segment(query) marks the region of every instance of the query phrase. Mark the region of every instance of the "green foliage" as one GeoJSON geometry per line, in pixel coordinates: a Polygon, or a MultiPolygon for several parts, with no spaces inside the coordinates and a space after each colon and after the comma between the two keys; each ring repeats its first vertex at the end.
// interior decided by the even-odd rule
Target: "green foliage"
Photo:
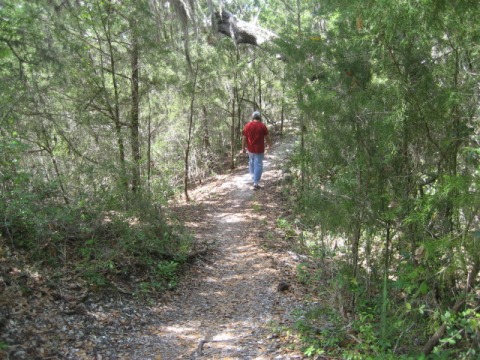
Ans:
{"type": "Polygon", "coordinates": [[[442,323],[446,324],[446,334],[440,339],[439,344],[433,351],[433,359],[440,358],[447,356],[459,359],[473,359],[477,358],[480,350],[479,346],[480,336],[480,314],[473,309],[468,309],[457,314],[453,314],[449,311],[445,311],[440,317],[442,323]]]}
{"type": "Polygon", "coordinates": [[[97,269],[84,269],[83,271],[82,269],[82,274],[83,278],[87,281],[89,285],[95,288],[101,288],[107,286],[108,282],[104,274],[103,274],[97,269]]]}
{"type": "MultiPolygon", "coordinates": [[[[293,164],[301,180],[295,185],[299,197],[294,200],[303,223],[313,238],[335,238],[333,242],[310,242],[309,246],[322,246],[326,249],[309,253],[330,254],[335,250],[339,283],[330,286],[341,289],[344,307],[358,316],[355,326],[364,337],[345,358],[391,358],[417,352],[439,325],[433,314],[452,307],[452,295],[463,296],[468,271],[478,265],[478,240],[475,232],[478,227],[479,180],[477,159],[478,135],[474,128],[478,126],[478,77],[470,70],[478,68],[471,61],[478,61],[479,49],[477,40],[480,34],[473,18],[480,16],[480,5],[469,0],[457,3],[406,0],[398,2],[383,1],[367,6],[361,1],[327,1],[302,24],[303,35],[296,38],[295,47],[285,46],[290,61],[287,68],[300,105],[299,124],[302,128],[302,139],[293,164]],[[403,332],[414,328],[416,344],[403,332]]],[[[450,356],[468,352],[473,342],[459,342],[457,329],[445,337],[435,356],[450,356]]],[[[305,272],[299,269],[300,278],[305,279],[305,272]]]]}
{"type": "Polygon", "coordinates": [[[296,268],[296,272],[297,280],[301,283],[305,285],[309,286],[310,289],[318,290],[322,286],[320,281],[324,275],[321,269],[310,269],[308,263],[300,263],[296,268]]]}
{"type": "Polygon", "coordinates": [[[2,221],[0,228],[2,239],[7,240],[6,245],[17,251],[24,250],[28,251],[31,260],[53,269],[70,269],[84,278],[94,287],[108,286],[110,277],[122,276],[132,280],[146,276],[150,282],[162,283],[156,291],[175,287],[177,281],[176,274],[190,248],[190,239],[178,225],[166,225],[166,218],[160,216],[157,209],[143,203],[127,212],[123,210],[106,210],[97,199],[95,206],[86,206],[87,202],[83,201],[76,205],[66,206],[59,202],[59,184],[35,182],[24,175],[10,179],[9,191],[0,198],[0,214],[2,221]]]}
{"type": "MultiPolygon", "coordinates": [[[[479,260],[479,222],[478,77],[480,4],[476,1],[421,1],[413,0],[366,2],[357,0],[236,2],[228,6],[246,21],[255,18],[282,36],[261,49],[234,45],[229,38],[217,39],[206,26],[191,33],[163,6],[146,0],[117,2],[82,1],[59,7],[49,1],[21,1],[3,3],[0,38],[0,234],[13,251],[28,251],[31,259],[56,269],[71,266],[95,286],[109,285],[113,275],[138,280],[144,293],[174,287],[189,245],[188,236],[172,224],[162,208],[183,181],[188,114],[192,92],[195,96],[189,164],[191,180],[201,178],[221,169],[227,156],[238,144],[243,120],[252,108],[260,107],[272,127],[283,117],[294,119],[301,136],[291,167],[296,177],[287,196],[294,202],[300,222],[279,218],[278,225],[288,239],[297,239],[311,256],[334,256],[339,263],[332,276],[339,283],[329,285],[342,293],[345,308],[358,316],[353,327],[363,336],[361,344],[349,343],[345,352],[337,347],[346,339],[341,328],[319,330],[316,320],[338,316],[328,310],[305,313],[297,328],[307,342],[305,353],[311,355],[333,350],[347,358],[408,356],[422,345],[409,340],[403,331],[417,328],[414,338],[425,340],[441,321],[454,297],[465,293],[465,275],[479,260]],[[392,320],[391,330],[380,336],[378,326],[382,314],[392,320]],[[192,90],[191,67],[198,64],[197,88],[192,90]],[[137,69],[140,77],[138,99],[131,86],[137,69]],[[138,128],[132,125],[135,101],[138,106],[138,128]],[[288,61],[271,61],[273,49],[288,61]],[[140,158],[135,158],[134,142],[140,142],[140,158]],[[134,187],[134,174],[141,174],[139,189],[134,187]],[[139,69],[132,68],[133,54],[137,54],[139,69]]],[[[468,358],[479,334],[472,313],[443,318],[451,327],[434,354],[438,359],[452,354],[468,358]]],[[[321,274],[299,265],[298,278],[315,290],[321,274]]],[[[193,21],[200,27],[208,22],[202,1],[193,21]]]]}
{"type": "Polygon", "coordinates": [[[167,289],[172,289],[177,286],[178,278],[178,270],[180,263],[177,261],[162,261],[157,264],[156,271],[159,277],[165,281],[167,289]]]}
{"type": "Polygon", "coordinates": [[[170,290],[174,289],[177,285],[178,281],[178,275],[179,269],[183,262],[179,259],[175,261],[162,261],[158,262],[152,272],[152,275],[149,280],[141,283],[137,294],[142,295],[147,295],[147,296],[160,291],[170,290]]]}
{"type": "Polygon", "coordinates": [[[339,314],[327,308],[315,307],[303,310],[299,308],[294,314],[297,319],[294,327],[302,340],[305,344],[303,351],[305,355],[309,356],[327,354],[331,355],[339,353],[340,344],[345,338],[344,324],[339,314]]]}
{"type": "Polygon", "coordinates": [[[158,291],[174,287],[177,280],[174,275],[184,261],[190,245],[190,237],[168,217],[163,207],[180,182],[183,162],[182,132],[176,124],[181,124],[183,96],[171,96],[186,83],[187,73],[178,69],[184,64],[183,50],[173,51],[181,37],[175,29],[177,25],[168,14],[158,13],[169,33],[161,31],[147,1],[115,3],[88,1],[65,7],[42,1],[36,2],[18,1],[2,4],[2,21],[0,27],[0,130],[0,234],[12,251],[24,251],[29,260],[45,267],[75,271],[96,287],[109,286],[113,278],[120,277],[133,282],[159,283],[158,291]],[[139,112],[140,126],[139,130],[142,153],[139,162],[132,155],[131,110],[132,44],[135,37],[138,42],[141,80],[139,112]],[[132,175],[138,165],[142,176],[140,189],[132,190],[132,175]]]}
{"type": "Polygon", "coordinates": [[[296,237],[296,235],[297,235],[293,224],[288,221],[287,219],[280,218],[278,219],[277,220],[277,227],[283,231],[285,235],[285,237],[290,238],[296,237]]]}

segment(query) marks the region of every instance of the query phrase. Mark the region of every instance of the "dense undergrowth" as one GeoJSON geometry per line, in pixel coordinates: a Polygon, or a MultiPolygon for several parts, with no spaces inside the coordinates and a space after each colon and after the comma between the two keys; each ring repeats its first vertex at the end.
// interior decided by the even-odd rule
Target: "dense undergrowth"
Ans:
{"type": "Polygon", "coordinates": [[[86,199],[65,204],[58,197],[58,188],[51,185],[35,186],[27,179],[17,180],[14,184],[3,192],[0,198],[0,231],[1,261],[4,269],[21,266],[32,267],[48,276],[52,281],[69,273],[84,280],[92,290],[105,290],[112,287],[127,293],[142,296],[170,289],[176,286],[178,272],[185,261],[191,245],[190,238],[184,231],[179,223],[167,215],[167,210],[148,201],[130,201],[128,209],[112,196],[108,199],[86,199]],[[22,262],[13,263],[21,258],[22,262]]]}
{"type": "MultiPolygon", "coordinates": [[[[418,251],[416,261],[403,253],[392,254],[386,278],[383,264],[385,249],[379,233],[365,231],[362,235],[365,239],[361,244],[357,268],[353,271],[352,238],[345,233],[326,230],[328,212],[334,210],[335,204],[323,198],[320,206],[310,207],[312,199],[302,197],[300,179],[297,179],[284,190],[285,195],[296,209],[296,215],[286,219],[279,219],[278,224],[299,250],[310,255],[309,260],[297,267],[297,278],[308,290],[311,305],[295,311],[297,320],[293,329],[283,329],[296,334],[302,340],[304,354],[314,357],[321,355],[344,359],[478,359],[480,352],[480,316],[479,312],[480,288],[468,289],[467,275],[461,271],[466,267],[460,262],[448,262],[443,254],[434,260],[425,253],[434,249],[418,251]],[[432,350],[425,353],[426,345],[436,333],[441,334],[432,350]],[[444,333],[438,333],[443,327],[444,333]]],[[[436,246],[442,246],[440,239],[436,246]]]]}

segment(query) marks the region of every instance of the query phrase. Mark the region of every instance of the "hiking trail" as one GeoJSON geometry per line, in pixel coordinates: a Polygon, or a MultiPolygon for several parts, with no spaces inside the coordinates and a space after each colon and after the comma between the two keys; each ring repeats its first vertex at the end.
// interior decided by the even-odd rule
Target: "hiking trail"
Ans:
{"type": "Polygon", "coordinates": [[[19,360],[37,358],[81,360],[125,360],[264,359],[301,359],[305,358],[295,345],[296,338],[281,329],[293,327],[295,310],[306,305],[304,287],[296,281],[296,268],[307,259],[292,250],[291,234],[278,226],[278,220],[291,215],[282,194],[286,163],[293,149],[293,138],[276,142],[265,156],[262,189],[254,191],[248,170],[248,157],[242,157],[237,169],[223,175],[219,175],[190,191],[191,202],[175,201],[169,208],[185,225],[193,237],[193,249],[202,249],[186,267],[175,289],[161,294],[158,299],[133,296],[127,283],[122,285],[120,277],[111,279],[118,292],[89,293],[87,284],[73,274],[67,273],[56,283],[50,284],[47,277],[35,272],[15,275],[16,267],[1,264],[19,286],[9,286],[0,276],[0,287],[9,291],[0,301],[0,326],[8,325],[0,340],[9,344],[8,353],[0,348],[0,358],[19,360]],[[30,287],[27,294],[20,290],[21,281],[30,287]],[[9,308],[5,307],[5,301],[15,301],[9,308]]]}
{"type": "Polygon", "coordinates": [[[191,192],[191,202],[178,205],[177,212],[181,214],[187,226],[195,236],[196,241],[209,244],[210,249],[207,256],[196,261],[188,278],[184,280],[166,303],[150,308],[156,320],[149,328],[150,334],[143,338],[149,346],[131,354],[136,359],[303,359],[302,353],[288,350],[284,341],[273,331],[273,327],[290,322],[289,314],[301,299],[301,290],[295,285],[294,272],[302,258],[284,247],[285,243],[275,229],[275,223],[282,210],[276,190],[282,178],[282,168],[292,147],[292,143],[284,142],[274,146],[265,156],[262,189],[254,192],[246,162],[230,174],[218,176],[215,180],[191,192]]]}

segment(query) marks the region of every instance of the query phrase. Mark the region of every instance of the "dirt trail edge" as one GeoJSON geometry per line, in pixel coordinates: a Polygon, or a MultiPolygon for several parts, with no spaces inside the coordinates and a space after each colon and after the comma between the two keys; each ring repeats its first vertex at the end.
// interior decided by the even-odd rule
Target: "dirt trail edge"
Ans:
{"type": "Polygon", "coordinates": [[[272,330],[272,325],[288,322],[288,315],[301,295],[295,289],[293,272],[300,259],[298,255],[275,246],[276,234],[270,227],[278,215],[278,205],[275,199],[275,189],[281,180],[282,164],[291,148],[291,141],[278,144],[266,155],[261,189],[254,192],[245,162],[235,173],[220,176],[214,181],[191,192],[193,203],[178,205],[187,225],[195,235],[197,241],[211,244],[209,254],[195,263],[188,277],[175,292],[167,303],[151,309],[157,320],[148,327],[150,335],[143,339],[150,349],[142,347],[132,354],[137,359],[298,359],[304,358],[300,353],[286,349],[284,343],[272,330]]]}

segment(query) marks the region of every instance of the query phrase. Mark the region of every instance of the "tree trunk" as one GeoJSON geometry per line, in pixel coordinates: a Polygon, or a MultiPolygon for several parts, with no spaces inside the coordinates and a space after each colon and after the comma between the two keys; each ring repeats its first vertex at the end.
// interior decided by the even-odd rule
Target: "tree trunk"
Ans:
{"type": "Polygon", "coordinates": [[[148,96],[148,101],[149,111],[147,119],[147,131],[148,129],[147,136],[147,184],[148,192],[150,195],[151,185],[151,172],[152,168],[151,151],[152,134],[151,127],[151,113],[150,100],[148,96]]]}
{"type": "MultiPolygon", "coordinates": [[[[131,82],[131,121],[130,125],[131,135],[132,166],[132,182],[131,189],[135,194],[140,188],[140,162],[141,156],[140,152],[139,129],[139,91],[138,50],[138,43],[135,34],[132,34],[132,41],[131,68],[132,73],[131,82]]],[[[134,31],[134,26],[130,26],[133,33],[134,31]]]]}
{"type": "Polygon", "coordinates": [[[284,127],[285,109],[285,93],[286,83],[285,74],[285,70],[283,71],[282,88],[282,94],[281,113],[280,133],[280,136],[283,136],[284,127]]]}
{"type": "Polygon", "coordinates": [[[258,78],[258,98],[259,110],[263,109],[262,108],[262,80],[261,73],[259,73],[258,78]]]}
{"type": "MultiPolygon", "coordinates": [[[[359,250],[361,235],[362,228],[360,219],[359,219],[356,224],[353,236],[352,249],[352,277],[356,282],[357,278],[358,271],[359,255],[359,250]]],[[[352,309],[354,308],[356,299],[356,295],[355,292],[352,296],[352,300],[351,305],[352,309]]]]}
{"type": "MultiPolygon", "coordinates": [[[[306,130],[306,126],[304,120],[304,116],[300,116],[300,124],[301,138],[300,145],[301,167],[301,190],[303,193],[305,186],[306,164],[305,136],[306,130]]],[[[301,15],[301,7],[300,0],[297,0],[297,29],[299,36],[302,32],[301,15]]],[[[302,91],[299,86],[297,90],[297,98],[298,104],[303,103],[303,95],[302,91]]],[[[298,78],[297,82],[303,81],[300,76],[301,70],[297,76],[298,78]]]]}
{"type": "Polygon", "coordinates": [[[210,140],[210,135],[208,123],[208,116],[206,107],[205,104],[202,108],[202,113],[203,113],[202,117],[203,131],[203,155],[205,158],[205,164],[207,169],[212,169],[214,165],[213,155],[212,152],[210,140]]]}
{"type": "Polygon", "coordinates": [[[109,27],[108,22],[103,24],[106,37],[107,41],[110,60],[110,70],[112,83],[114,91],[114,104],[113,109],[110,107],[111,116],[113,117],[117,143],[118,147],[118,152],[120,167],[120,182],[125,192],[125,196],[129,195],[128,194],[128,180],[126,168],[125,151],[122,134],[122,127],[120,119],[120,109],[119,98],[118,85],[116,77],[116,65],[113,50],[113,46],[109,27]]]}
{"type": "Polygon", "coordinates": [[[188,124],[188,134],[186,147],[185,151],[184,166],[184,193],[186,201],[190,200],[188,192],[189,166],[189,156],[191,144],[192,134],[194,119],[194,112],[195,92],[197,77],[199,66],[198,62],[195,71],[193,74],[192,94],[191,96],[189,117],[188,124]]]}
{"type": "Polygon", "coordinates": [[[63,199],[66,205],[69,205],[69,201],[66,192],[62,179],[60,171],[58,167],[58,163],[55,157],[54,153],[54,149],[55,145],[51,146],[51,144],[49,140],[49,136],[45,128],[42,128],[42,134],[45,140],[45,146],[42,146],[45,151],[49,154],[55,173],[60,189],[61,190],[63,199]]]}
{"type": "Polygon", "coordinates": [[[235,113],[236,105],[236,85],[234,88],[234,93],[232,103],[231,121],[230,132],[230,169],[234,169],[235,167],[234,155],[235,151],[235,113]]]}
{"type": "Polygon", "coordinates": [[[384,273],[382,289],[382,297],[381,320],[381,332],[382,340],[386,341],[387,319],[388,297],[389,292],[388,289],[388,283],[389,273],[390,259],[391,229],[390,222],[387,220],[386,229],[385,257],[384,260],[384,273]]]}
{"type": "Polygon", "coordinates": [[[232,103],[231,119],[230,136],[230,169],[235,169],[235,125],[236,107],[240,105],[237,104],[238,94],[238,83],[237,85],[238,77],[238,70],[237,70],[240,57],[239,52],[237,47],[236,50],[236,64],[233,76],[234,80],[233,86],[232,103]]]}

